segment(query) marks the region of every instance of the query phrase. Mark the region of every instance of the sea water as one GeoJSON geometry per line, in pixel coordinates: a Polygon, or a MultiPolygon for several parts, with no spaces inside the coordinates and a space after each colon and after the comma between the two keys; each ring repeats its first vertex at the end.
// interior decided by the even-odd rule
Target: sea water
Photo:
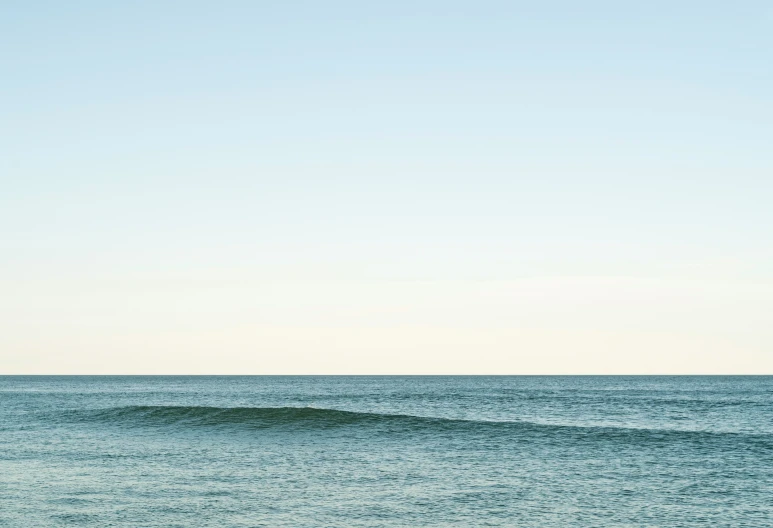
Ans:
{"type": "Polygon", "coordinates": [[[257,377],[0,377],[0,526],[15,527],[382,527],[501,526],[524,527],[622,527],[773,526],[773,377],[257,377]]]}

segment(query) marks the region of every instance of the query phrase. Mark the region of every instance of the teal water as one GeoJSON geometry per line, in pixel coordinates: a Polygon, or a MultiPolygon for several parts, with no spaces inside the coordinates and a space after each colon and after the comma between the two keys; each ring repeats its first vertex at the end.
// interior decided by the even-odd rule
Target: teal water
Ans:
{"type": "Polygon", "coordinates": [[[0,377],[0,526],[18,528],[71,526],[96,527],[421,527],[425,526],[616,527],[773,526],[773,377],[0,377]]]}

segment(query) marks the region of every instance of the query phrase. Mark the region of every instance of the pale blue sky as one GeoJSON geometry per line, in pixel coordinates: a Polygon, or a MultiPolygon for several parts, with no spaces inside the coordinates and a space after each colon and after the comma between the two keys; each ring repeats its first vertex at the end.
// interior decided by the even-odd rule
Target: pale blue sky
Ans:
{"type": "MultiPolygon", "coordinates": [[[[657,280],[669,303],[682,298],[685,314],[698,305],[724,305],[726,310],[691,326],[691,339],[705,339],[726,321],[739,319],[717,356],[717,371],[744,371],[773,354],[773,339],[761,314],[773,316],[773,59],[773,4],[767,1],[597,2],[60,2],[6,1],[0,8],[0,283],[9,293],[0,302],[10,370],[32,371],[56,355],[85,370],[98,355],[105,371],[127,371],[132,351],[115,336],[131,334],[135,348],[153,341],[158,350],[182,350],[200,338],[216,315],[240,313],[245,354],[260,354],[263,339],[248,329],[298,325],[324,328],[367,356],[368,339],[356,330],[382,323],[382,295],[394,287],[403,292],[394,306],[426,306],[399,323],[435,331],[463,326],[464,312],[440,321],[426,315],[455,303],[469,308],[468,319],[480,327],[474,284],[533,281],[550,289],[571,277],[570,298],[554,300],[558,311],[531,325],[561,333],[575,317],[559,306],[587,298],[589,284],[614,294],[580,309],[598,312],[597,331],[620,334],[620,353],[644,334],[667,348],[662,332],[675,321],[654,304],[645,312],[662,323],[635,332],[601,316],[638,305],[627,293],[657,280]],[[371,319],[313,319],[344,299],[371,319]],[[185,321],[184,330],[164,349],[152,330],[171,320],[185,321]],[[266,305],[287,304],[281,324],[244,300],[258,298],[269,288],[266,305]],[[217,295],[219,310],[184,311],[191,296],[206,306],[213,287],[230,289],[217,295]],[[742,347],[738,335],[760,347],[742,363],[734,363],[742,347]],[[425,298],[428,280],[458,295],[425,298]],[[695,280],[717,295],[696,302],[695,280]],[[113,324],[99,317],[113,312],[113,324]]],[[[518,337],[492,348],[485,371],[518,371],[518,337]]],[[[529,309],[485,301],[480,310],[509,332],[529,309]]],[[[243,355],[221,369],[212,347],[200,350],[200,372],[239,371],[243,355]]],[[[343,355],[332,340],[321,353],[363,372],[389,370],[343,355]]],[[[395,332],[390,354],[417,342],[414,334],[395,332]]],[[[275,338],[296,361],[309,346],[275,338]]],[[[274,372],[293,370],[267,351],[274,372]]],[[[630,370],[658,370],[637,356],[630,370]]],[[[443,355],[440,337],[426,362],[443,355]]],[[[593,362],[593,337],[588,337],[584,353],[593,362]]],[[[457,371],[469,369],[461,351],[457,371]]],[[[397,360],[392,371],[412,371],[397,360]]],[[[772,359],[761,370],[773,371],[772,359]]]]}

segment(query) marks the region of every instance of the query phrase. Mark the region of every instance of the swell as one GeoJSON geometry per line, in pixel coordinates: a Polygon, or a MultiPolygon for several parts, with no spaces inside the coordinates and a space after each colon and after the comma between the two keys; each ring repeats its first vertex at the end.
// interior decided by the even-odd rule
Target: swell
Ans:
{"type": "Polygon", "coordinates": [[[674,429],[638,428],[617,426],[565,425],[538,423],[526,421],[490,421],[392,414],[357,412],[323,408],[303,407],[216,407],[194,406],[128,406],[88,411],[71,411],[68,421],[105,423],[133,427],[151,426],[177,428],[222,427],[235,427],[253,429],[315,430],[348,427],[366,427],[391,432],[495,432],[529,434],[541,437],[558,436],[571,436],[577,438],[645,439],[663,441],[679,438],[703,441],[723,438],[730,441],[750,441],[765,448],[773,449],[773,439],[772,435],[734,432],[700,431],[674,429]]]}
{"type": "Polygon", "coordinates": [[[238,425],[257,427],[298,427],[319,428],[363,424],[375,424],[406,420],[420,421],[425,419],[411,416],[364,413],[312,407],[218,407],[196,406],[127,406],[95,411],[81,416],[86,420],[94,420],[119,423],[138,423],[162,425],[203,426],[238,425]]]}

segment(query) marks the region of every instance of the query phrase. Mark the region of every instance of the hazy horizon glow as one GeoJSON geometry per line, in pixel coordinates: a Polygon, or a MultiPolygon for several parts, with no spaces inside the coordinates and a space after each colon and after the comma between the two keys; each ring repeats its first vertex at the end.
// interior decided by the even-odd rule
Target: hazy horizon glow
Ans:
{"type": "Polygon", "coordinates": [[[394,2],[381,6],[350,2],[137,2],[120,4],[9,2],[0,8],[0,62],[3,74],[0,122],[0,374],[315,374],[570,374],[773,374],[773,11],[768,2],[651,2],[641,6],[609,2],[394,2]]]}

